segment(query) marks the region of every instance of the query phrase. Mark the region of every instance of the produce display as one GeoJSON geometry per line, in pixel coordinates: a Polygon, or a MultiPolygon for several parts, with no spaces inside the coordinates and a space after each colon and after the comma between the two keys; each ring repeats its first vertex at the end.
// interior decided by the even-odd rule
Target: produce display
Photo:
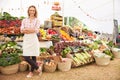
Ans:
{"type": "Polygon", "coordinates": [[[16,17],[11,16],[9,13],[5,12],[4,11],[2,16],[0,16],[0,34],[20,34],[20,33],[21,19],[20,19],[16,17]]]}
{"type": "Polygon", "coordinates": [[[40,29],[40,34],[39,39],[41,39],[45,40],[47,35],[47,34],[46,30],[42,29],[40,29]]]}
{"type": "Polygon", "coordinates": [[[63,40],[66,41],[74,41],[74,38],[70,36],[69,35],[68,33],[62,30],[60,30],[60,34],[62,35],[60,35],[63,40]]]}
{"type": "Polygon", "coordinates": [[[21,16],[20,18],[12,16],[12,15],[7,12],[2,12],[4,13],[0,15],[0,41],[22,41],[21,35],[22,36],[24,35],[20,32],[21,20],[25,18],[26,17],[21,16]]]}
{"type": "Polygon", "coordinates": [[[68,42],[70,41],[66,42],[68,41],[64,42],[55,43],[57,44],[54,46],[54,50],[56,54],[60,54],[64,48],[65,49],[66,47],[73,46],[81,46],[81,43],[78,41],[68,42]]]}
{"type": "Polygon", "coordinates": [[[77,67],[83,65],[90,63],[94,61],[93,57],[86,51],[85,52],[77,53],[75,53],[71,59],[73,60],[73,67],[77,67]]]}
{"type": "Polygon", "coordinates": [[[40,29],[40,36],[38,36],[39,40],[41,41],[45,41],[50,40],[54,42],[56,42],[60,41],[59,33],[55,30],[56,29],[51,28],[46,29],[48,30],[40,29]]]}
{"type": "MultiPolygon", "coordinates": [[[[116,47],[112,41],[106,41],[99,39],[96,38],[97,36],[98,35],[89,30],[82,28],[78,29],[79,27],[78,25],[76,29],[73,28],[63,28],[63,17],[56,12],[54,14],[50,16],[51,18],[52,23],[52,27],[48,25],[45,29],[41,28],[39,30],[38,37],[39,41],[53,41],[53,46],[52,46],[49,48],[40,48],[40,56],[37,57],[38,62],[40,60],[44,62],[44,70],[47,72],[53,72],[55,71],[57,67],[57,63],[58,63],[64,58],[68,58],[73,61],[72,62],[70,66],[75,67],[76,67],[88,64],[96,61],[97,62],[95,58],[100,58],[98,62],[101,61],[101,65],[102,64],[104,60],[103,58],[109,57],[111,61],[112,60],[113,60],[116,53],[113,54],[113,48],[116,47]],[[60,57],[55,59],[55,57],[60,57]],[[69,30],[71,29],[71,31],[69,30]],[[74,31],[75,30],[77,31],[74,31]],[[100,54],[97,54],[98,53],[100,54]]],[[[20,33],[20,29],[21,21],[24,17],[21,17],[21,19],[12,16],[8,13],[6,12],[5,11],[1,17],[0,15],[0,39],[3,39],[0,41],[7,41],[4,43],[0,44],[0,66],[6,66],[19,63],[21,60],[20,61],[20,56],[22,53],[22,46],[16,43],[17,41],[21,41],[24,39],[20,36],[22,35],[22,36],[24,35],[20,33]],[[15,40],[16,42],[14,42],[15,40]],[[20,38],[22,39],[19,39],[20,38]]],[[[57,6],[60,3],[55,3],[55,4],[57,7],[53,6],[53,10],[60,10],[59,6],[57,6]]],[[[118,51],[117,51],[118,53],[120,52],[118,51]]],[[[65,62],[64,60],[63,62],[65,62]]]]}
{"type": "Polygon", "coordinates": [[[93,58],[94,53],[103,53],[108,56],[110,56],[110,59],[113,60],[114,58],[114,54],[113,54],[111,49],[113,49],[109,46],[113,46],[112,47],[115,45],[112,45],[111,41],[95,40],[83,39],[85,40],[77,41],[62,41],[58,43],[57,42],[55,46],[54,44],[54,50],[56,54],[61,55],[61,56],[66,58],[67,57],[72,59],[73,60],[72,63],[72,67],[76,67],[87,64],[93,62],[94,62],[94,56],[93,58]]]}
{"type": "Polygon", "coordinates": [[[48,34],[51,35],[56,35],[59,34],[55,31],[57,30],[55,30],[51,28],[47,30],[48,34]]]}
{"type": "Polygon", "coordinates": [[[73,67],[77,67],[83,65],[93,62],[94,60],[92,56],[89,52],[89,48],[88,50],[86,45],[86,47],[81,45],[82,46],[78,46],[74,45],[75,46],[70,46],[65,48],[65,49],[62,50],[61,55],[62,57],[66,57],[72,59],[73,61],[72,60],[72,65],[73,67]]]}

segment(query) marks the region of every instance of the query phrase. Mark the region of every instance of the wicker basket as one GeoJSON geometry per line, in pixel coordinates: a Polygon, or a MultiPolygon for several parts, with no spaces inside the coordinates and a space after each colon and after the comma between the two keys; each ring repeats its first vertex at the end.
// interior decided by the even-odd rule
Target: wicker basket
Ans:
{"type": "Polygon", "coordinates": [[[71,67],[72,60],[68,58],[65,59],[68,59],[64,62],[58,62],[58,69],[61,71],[68,71],[72,68],[71,67]]]}
{"type": "Polygon", "coordinates": [[[57,64],[51,66],[44,64],[43,68],[45,72],[55,72],[56,68],[57,68],[57,64]]]}
{"type": "Polygon", "coordinates": [[[26,71],[28,67],[28,63],[26,61],[22,61],[19,65],[19,71],[24,72],[22,71],[26,71]]]}
{"type": "Polygon", "coordinates": [[[19,64],[16,64],[8,66],[4,67],[1,67],[1,73],[4,74],[12,74],[17,73],[19,68],[19,64]]]}

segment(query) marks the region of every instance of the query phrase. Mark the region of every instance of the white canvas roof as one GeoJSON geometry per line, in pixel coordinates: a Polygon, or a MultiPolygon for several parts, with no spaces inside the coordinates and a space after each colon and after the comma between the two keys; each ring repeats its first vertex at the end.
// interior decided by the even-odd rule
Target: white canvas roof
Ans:
{"type": "Polygon", "coordinates": [[[51,9],[51,7],[54,1],[60,1],[62,7],[62,11],[59,13],[62,14],[64,16],[73,16],[77,18],[89,27],[90,29],[95,30],[102,32],[112,33],[113,31],[113,18],[117,19],[120,24],[120,0],[0,0],[0,12],[6,11],[11,13],[12,15],[17,16],[27,16],[27,10],[28,6],[32,4],[35,5],[38,9],[39,17],[41,21],[41,22],[48,18],[54,12],[51,9]]]}

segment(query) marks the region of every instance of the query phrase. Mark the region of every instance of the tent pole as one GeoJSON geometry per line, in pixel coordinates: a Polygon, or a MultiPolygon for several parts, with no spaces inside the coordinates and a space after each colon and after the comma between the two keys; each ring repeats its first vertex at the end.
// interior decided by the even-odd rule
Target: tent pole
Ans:
{"type": "Polygon", "coordinates": [[[119,33],[118,28],[118,22],[115,18],[115,0],[113,0],[113,43],[116,43],[116,39],[119,33]]]}
{"type": "Polygon", "coordinates": [[[114,20],[114,0],[113,1],[113,14],[112,19],[113,17],[112,21],[113,25],[113,32],[112,36],[113,40],[112,38],[114,44],[115,43],[116,43],[115,37],[115,33],[114,20]]]}

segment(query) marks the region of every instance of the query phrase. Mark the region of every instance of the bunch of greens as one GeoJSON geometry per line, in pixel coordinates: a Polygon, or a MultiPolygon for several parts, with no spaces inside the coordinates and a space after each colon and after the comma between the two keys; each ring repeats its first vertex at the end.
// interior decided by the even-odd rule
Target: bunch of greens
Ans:
{"type": "Polygon", "coordinates": [[[95,50],[99,48],[99,44],[95,42],[93,44],[89,45],[89,47],[91,50],[95,50]]]}
{"type": "Polygon", "coordinates": [[[5,12],[3,12],[3,16],[1,13],[0,20],[17,20],[19,18],[11,16],[9,13],[5,12]]]}
{"type": "Polygon", "coordinates": [[[70,47],[66,47],[63,51],[62,49],[62,54],[61,52],[62,57],[66,57],[66,55],[70,53],[71,51],[72,53],[72,49],[70,47]]]}
{"type": "Polygon", "coordinates": [[[113,41],[110,41],[106,44],[110,47],[115,47],[115,43],[114,45],[113,41]]]}
{"type": "Polygon", "coordinates": [[[111,56],[111,60],[115,59],[114,58],[114,56],[111,50],[107,49],[102,52],[105,53],[107,55],[111,56]]]}
{"type": "Polygon", "coordinates": [[[40,53],[46,53],[47,51],[47,49],[45,48],[40,48],[40,53]]]}
{"type": "Polygon", "coordinates": [[[0,66],[7,66],[19,63],[21,61],[19,55],[20,54],[14,53],[9,54],[7,53],[2,53],[2,55],[0,57],[0,66]]]}
{"type": "Polygon", "coordinates": [[[0,49],[2,53],[6,53],[10,54],[13,53],[22,54],[22,46],[17,44],[17,43],[13,41],[9,41],[9,42],[4,43],[0,45],[0,49]]]}
{"type": "Polygon", "coordinates": [[[0,66],[7,66],[19,63],[21,61],[20,56],[21,53],[22,55],[22,50],[21,46],[16,43],[17,42],[11,41],[9,42],[5,42],[7,43],[0,44],[0,49],[1,53],[0,58],[0,66]]]}

